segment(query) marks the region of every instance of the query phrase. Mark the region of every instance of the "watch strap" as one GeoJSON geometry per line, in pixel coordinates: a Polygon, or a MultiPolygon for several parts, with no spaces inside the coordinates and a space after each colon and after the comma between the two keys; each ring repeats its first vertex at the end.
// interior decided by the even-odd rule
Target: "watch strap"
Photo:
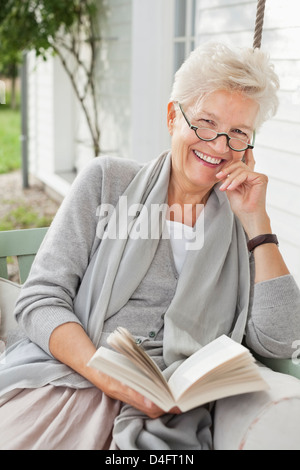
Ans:
{"type": "Polygon", "coordinates": [[[263,244],[270,243],[276,244],[278,247],[279,243],[277,237],[275,234],[262,234],[248,241],[247,246],[248,246],[248,250],[251,252],[257,247],[263,244]]]}

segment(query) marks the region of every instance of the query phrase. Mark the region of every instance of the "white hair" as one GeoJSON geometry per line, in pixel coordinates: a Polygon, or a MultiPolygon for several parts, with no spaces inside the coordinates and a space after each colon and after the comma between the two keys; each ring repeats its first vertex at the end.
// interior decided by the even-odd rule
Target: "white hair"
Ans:
{"type": "Polygon", "coordinates": [[[279,88],[279,80],[276,74],[267,54],[259,49],[245,48],[233,50],[223,44],[215,43],[207,43],[200,46],[193,51],[176,73],[170,100],[174,102],[178,102],[187,107],[201,100],[208,94],[218,90],[237,91],[254,100],[260,106],[256,122],[256,128],[260,127],[263,122],[275,115],[278,107],[278,101],[277,92],[279,88]]]}

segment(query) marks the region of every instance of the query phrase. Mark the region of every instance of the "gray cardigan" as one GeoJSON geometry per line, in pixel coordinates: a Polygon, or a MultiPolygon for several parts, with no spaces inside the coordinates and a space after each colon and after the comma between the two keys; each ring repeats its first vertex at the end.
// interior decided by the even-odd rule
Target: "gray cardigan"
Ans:
{"type": "MultiPolygon", "coordinates": [[[[34,354],[38,356],[40,350],[44,361],[48,359],[53,362],[49,349],[49,339],[53,330],[58,326],[67,322],[79,322],[73,311],[73,301],[88,264],[99,245],[100,239],[96,236],[100,203],[116,205],[118,199],[140,168],[138,163],[122,159],[100,157],[93,160],[79,175],[74,183],[70,192],[62,204],[34,262],[31,273],[22,290],[15,312],[20,325],[28,337],[24,351],[25,355],[30,342],[38,346],[34,354]]],[[[250,307],[246,333],[247,344],[260,354],[271,357],[290,357],[294,351],[292,347],[293,341],[300,338],[300,291],[291,274],[254,285],[252,276],[250,307]]],[[[24,386],[24,380],[18,381],[18,377],[15,373],[15,379],[9,377],[10,388],[24,386]]],[[[22,343],[13,353],[14,359],[22,353],[22,343]]],[[[86,386],[84,382],[80,385],[78,381],[69,380],[71,385],[86,386]]],[[[0,364],[0,395],[1,393],[1,374],[2,370],[0,364]]],[[[7,366],[4,373],[9,374],[7,366]]],[[[252,274],[255,269],[252,262],[252,274]]],[[[38,386],[31,382],[29,386],[38,386]]]]}

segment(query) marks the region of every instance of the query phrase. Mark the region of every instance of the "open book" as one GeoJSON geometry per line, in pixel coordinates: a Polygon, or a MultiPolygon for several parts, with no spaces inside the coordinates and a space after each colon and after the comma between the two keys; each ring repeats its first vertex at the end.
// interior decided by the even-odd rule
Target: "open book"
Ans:
{"type": "Polygon", "coordinates": [[[126,329],[120,327],[108,337],[107,342],[115,351],[101,346],[91,359],[88,365],[116,379],[144,395],[166,412],[177,406],[183,412],[209,402],[228,396],[268,389],[268,385],[261,376],[259,368],[250,352],[243,346],[223,335],[197,351],[179,366],[167,381],[159,368],[142,347],[137,345],[134,339],[126,329]]]}

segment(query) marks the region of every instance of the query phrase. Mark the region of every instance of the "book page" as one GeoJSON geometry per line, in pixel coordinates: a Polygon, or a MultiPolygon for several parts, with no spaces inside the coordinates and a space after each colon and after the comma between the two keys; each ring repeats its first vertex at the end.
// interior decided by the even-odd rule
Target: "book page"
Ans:
{"type": "Polygon", "coordinates": [[[168,383],[176,400],[195,382],[221,365],[237,358],[241,355],[249,354],[249,356],[252,360],[251,356],[247,349],[232,340],[223,334],[222,336],[213,341],[199,350],[182,363],[169,379],[168,383]]]}
{"type": "Polygon", "coordinates": [[[191,387],[178,401],[177,405],[183,412],[206,403],[212,402],[219,399],[230,396],[253,392],[263,391],[269,388],[266,382],[262,378],[260,379],[247,374],[243,377],[241,379],[237,378],[236,373],[232,373],[229,377],[221,379],[219,378],[211,383],[209,382],[202,384],[202,382],[199,383],[199,387],[191,387]]]}
{"type": "Polygon", "coordinates": [[[107,343],[117,351],[125,356],[129,359],[146,374],[154,381],[158,384],[162,384],[163,387],[169,389],[168,383],[157,365],[147,353],[143,349],[137,345],[132,335],[123,327],[119,327],[112,333],[111,333],[107,339],[107,343]]]}
{"type": "Polygon", "coordinates": [[[134,389],[155,403],[160,407],[166,411],[170,410],[174,405],[174,400],[170,391],[159,384],[157,384],[152,380],[140,368],[135,366],[128,358],[117,352],[108,349],[104,347],[100,347],[88,363],[88,366],[92,367],[118,380],[129,387],[134,389]]]}

